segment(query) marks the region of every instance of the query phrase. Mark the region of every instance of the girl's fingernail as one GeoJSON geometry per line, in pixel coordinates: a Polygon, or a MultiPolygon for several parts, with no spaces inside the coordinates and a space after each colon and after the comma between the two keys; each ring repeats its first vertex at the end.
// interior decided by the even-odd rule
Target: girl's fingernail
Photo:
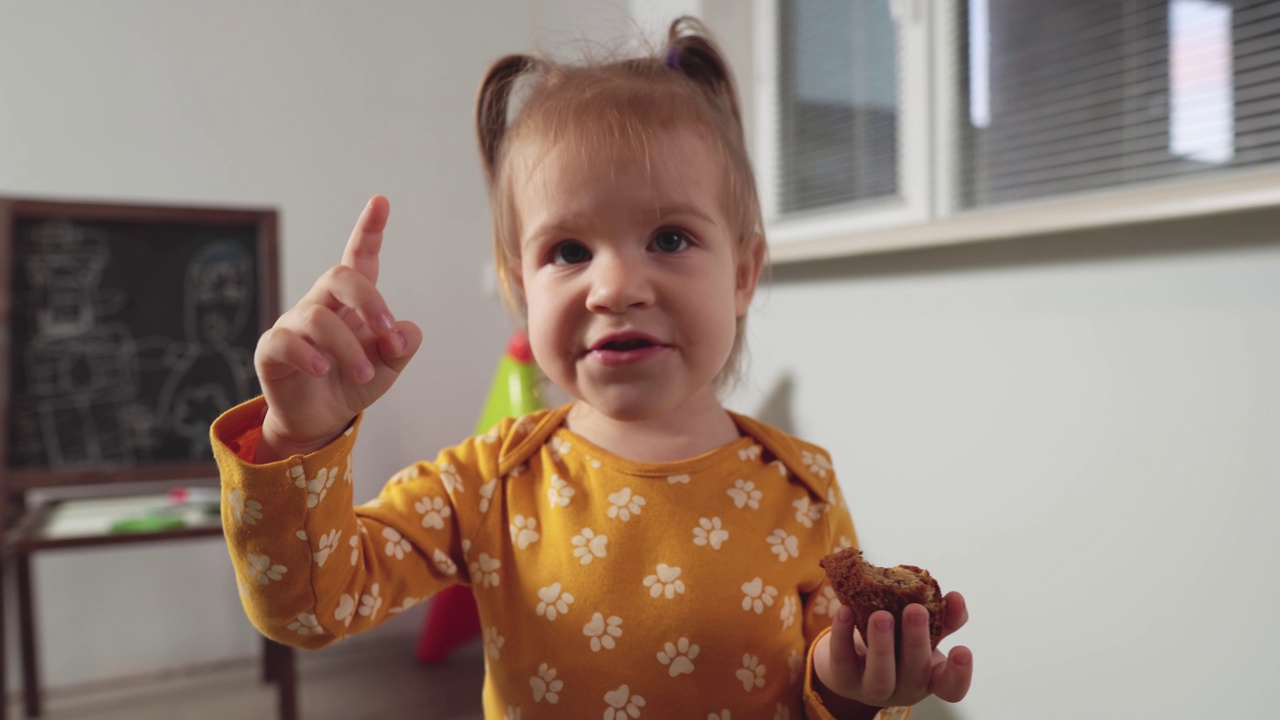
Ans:
{"type": "Polygon", "coordinates": [[[380,332],[385,332],[391,330],[394,326],[394,320],[390,314],[384,314],[386,313],[378,315],[375,319],[375,329],[380,332]]]}
{"type": "Polygon", "coordinates": [[[315,358],[310,365],[316,374],[323,374],[329,371],[329,364],[324,358],[315,358]]]}
{"type": "Polygon", "coordinates": [[[372,367],[366,363],[357,368],[355,373],[357,381],[364,382],[370,381],[374,375],[374,371],[372,367]]]}
{"type": "Polygon", "coordinates": [[[841,605],[837,611],[835,618],[835,620],[841,623],[848,623],[852,621],[852,612],[849,607],[841,605]]]}
{"type": "Polygon", "coordinates": [[[398,355],[404,351],[407,345],[406,340],[400,332],[393,332],[391,335],[391,341],[394,352],[398,355]]]}

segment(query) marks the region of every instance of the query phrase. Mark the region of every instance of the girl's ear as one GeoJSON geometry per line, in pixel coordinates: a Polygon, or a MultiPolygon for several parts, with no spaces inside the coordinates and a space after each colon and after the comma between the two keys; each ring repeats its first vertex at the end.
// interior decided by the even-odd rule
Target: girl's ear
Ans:
{"type": "Polygon", "coordinates": [[[735,280],[735,307],[737,316],[741,317],[745,315],[752,299],[765,263],[766,244],[763,236],[756,234],[750,242],[747,249],[739,260],[735,280]]]}

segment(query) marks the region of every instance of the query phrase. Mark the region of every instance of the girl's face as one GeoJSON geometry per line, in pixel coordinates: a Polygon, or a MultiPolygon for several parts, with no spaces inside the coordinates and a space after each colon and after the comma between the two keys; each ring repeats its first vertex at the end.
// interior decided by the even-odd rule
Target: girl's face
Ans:
{"type": "Polygon", "coordinates": [[[647,164],[644,159],[619,161],[606,157],[592,164],[581,162],[581,154],[558,146],[540,156],[527,177],[516,183],[515,206],[520,223],[520,264],[516,274],[527,304],[529,337],[534,356],[545,374],[566,392],[615,420],[652,420],[718,405],[713,382],[733,348],[737,319],[748,309],[761,265],[764,245],[739,260],[722,204],[721,162],[691,134],[673,133],[656,141],[647,164]]]}

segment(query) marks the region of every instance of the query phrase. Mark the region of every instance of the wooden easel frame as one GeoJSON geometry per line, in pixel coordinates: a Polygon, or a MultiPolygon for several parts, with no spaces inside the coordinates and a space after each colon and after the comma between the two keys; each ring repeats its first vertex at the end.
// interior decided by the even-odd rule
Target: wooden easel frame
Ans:
{"type": "MultiPolygon", "coordinates": [[[[104,534],[61,538],[42,537],[41,530],[55,503],[29,508],[27,494],[33,490],[57,488],[80,492],[115,484],[154,481],[210,480],[219,476],[214,460],[161,462],[122,467],[59,469],[10,467],[8,450],[12,368],[12,276],[15,264],[14,223],[19,219],[65,219],[75,221],[124,221],[142,223],[173,223],[210,226],[228,225],[256,227],[257,336],[274,323],[279,314],[278,215],[275,210],[137,205],[0,197],[0,526],[4,572],[14,571],[17,594],[25,715],[38,718],[42,712],[36,637],[36,619],[30,556],[38,551],[109,545],[124,547],[130,544],[204,538],[222,534],[218,526],[129,535],[104,534]]],[[[279,714],[282,720],[293,720],[297,717],[293,650],[264,638],[263,681],[277,684],[279,691],[279,714]]],[[[4,647],[3,587],[0,583],[0,648],[4,647]]],[[[0,689],[6,688],[5,662],[0,652],[0,689]]],[[[7,718],[7,703],[0,700],[0,720],[7,718]]]]}

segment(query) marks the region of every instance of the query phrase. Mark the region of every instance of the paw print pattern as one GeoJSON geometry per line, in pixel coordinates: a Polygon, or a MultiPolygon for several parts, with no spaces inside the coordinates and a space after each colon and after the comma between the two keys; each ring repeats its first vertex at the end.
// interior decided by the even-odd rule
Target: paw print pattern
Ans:
{"type": "Polygon", "coordinates": [[[789,678],[790,684],[794,685],[799,679],[804,666],[805,661],[799,652],[792,650],[787,659],[789,674],[789,678]]]}
{"type": "Polygon", "coordinates": [[[479,508],[481,513],[486,512],[490,506],[492,498],[495,492],[497,484],[497,480],[493,479],[481,486],[480,491],[480,497],[479,508]]]}
{"type": "Polygon", "coordinates": [[[724,709],[718,714],[713,712],[708,715],[707,720],[731,720],[731,715],[729,709],[724,709]]]}
{"type": "Polygon", "coordinates": [[[820,453],[812,453],[808,451],[802,451],[801,456],[801,460],[808,470],[821,478],[826,478],[833,469],[829,459],[824,455],[820,453]]]}
{"type": "Polygon", "coordinates": [[[741,589],[744,594],[742,605],[743,611],[753,611],[757,614],[762,614],[766,606],[773,606],[774,600],[778,593],[776,587],[764,585],[762,578],[756,577],[752,581],[742,584],[741,589]]]}
{"type": "Polygon", "coordinates": [[[359,537],[357,534],[353,534],[349,539],[349,544],[351,548],[350,561],[352,565],[356,565],[358,563],[359,555],[359,537]]]}
{"type": "Polygon", "coordinates": [[[837,484],[833,483],[828,486],[826,501],[826,504],[830,507],[835,507],[837,508],[843,505],[843,498],[837,484]]]}
{"type": "Polygon", "coordinates": [[[321,468],[313,478],[309,479],[305,478],[305,469],[300,465],[294,465],[289,471],[296,487],[304,488],[308,491],[307,508],[314,508],[327,495],[327,491],[336,479],[337,473],[337,468],[321,468]]]}
{"type": "Polygon", "coordinates": [[[383,601],[380,595],[380,591],[379,584],[375,583],[370,587],[370,593],[362,596],[360,606],[358,611],[361,616],[373,618],[381,607],[383,601]]]}
{"type": "Polygon", "coordinates": [[[670,485],[681,484],[688,484],[692,480],[688,474],[681,474],[681,475],[668,476],[667,480],[670,485]]]}
{"type": "Polygon", "coordinates": [[[750,654],[744,654],[743,659],[743,667],[739,669],[735,673],[737,677],[743,684],[745,692],[749,692],[756,688],[764,687],[765,681],[765,677],[766,667],[760,663],[758,657],[750,654]]]}
{"type": "Polygon", "coordinates": [[[821,615],[833,617],[835,613],[841,605],[832,587],[828,585],[823,587],[821,591],[814,600],[813,610],[816,615],[821,615]]]}
{"type": "Polygon", "coordinates": [[[775,712],[773,720],[790,720],[790,709],[779,702],[776,706],[775,712]]]}
{"type": "Polygon", "coordinates": [[[512,706],[508,706],[506,712],[503,717],[503,720],[522,720],[521,708],[512,706]]]}
{"type": "Polygon", "coordinates": [[[400,605],[391,607],[388,610],[388,614],[393,615],[400,614],[416,606],[425,600],[426,598],[405,597],[400,605]]]}
{"type": "Polygon", "coordinates": [[[386,541],[385,552],[387,556],[394,557],[398,560],[403,560],[405,556],[411,552],[411,545],[409,541],[400,534],[397,530],[388,527],[383,529],[382,536],[386,541]]]}
{"type": "Polygon", "coordinates": [[[340,596],[339,601],[334,613],[334,619],[344,624],[344,626],[349,627],[355,615],[357,601],[355,597],[345,593],[340,596]]]}
{"type": "Polygon", "coordinates": [[[650,588],[650,594],[653,599],[664,595],[667,599],[672,599],[677,594],[684,594],[686,585],[678,578],[681,574],[681,568],[659,563],[656,567],[656,573],[645,577],[643,582],[644,586],[650,588]]]}
{"type": "Polygon", "coordinates": [[[496,626],[491,626],[484,631],[484,644],[487,652],[490,657],[495,660],[500,659],[500,651],[505,643],[505,638],[498,634],[498,630],[496,626]]]}
{"type": "Polygon", "coordinates": [[[301,636],[316,635],[324,634],[323,629],[319,626],[317,617],[311,614],[303,613],[298,615],[296,620],[288,625],[288,629],[293,631],[301,636]]]}
{"type": "Polygon", "coordinates": [[[440,477],[442,483],[449,494],[460,493],[466,492],[462,479],[454,465],[446,463],[440,467],[440,477]]]}
{"type": "Polygon", "coordinates": [[[616,646],[615,639],[623,634],[621,627],[622,619],[617,616],[611,616],[606,620],[602,613],[595,612],[590,621],[583,628],[583,634],[590,638],[590,645],[593,652],[598,652],[602,649],[612,649],[616,646]]]}
{"type": "Polygon", "coordinates": [[[759,509],[759,504],[763,494],[760,490],[756,489],[754,482],[740,479],[735,482],[734,487],[726,491],[729,496],[733,499],[737,508],[749,507],[754,510],[759,509]]]}
{"type": "Polygon", "coordinates": [[[518,436],[526,434],[534,427],[534,422],[531,416],[525,415],[517,419],[510,432],[512,436],[518,436]]]}
{"type": "Polygon", "coordinates": [[[435,565],[436,570],[442,571],[446,575],[458,575],[458,566],[456,562],[439,548],[435,548],[435,551],[431,555],[431,564],[435,565]]]}
{"type": "Polygon", "coordinates": [[[729,536],[728,530],[723,529],[721,520],[718,516],[710,518],[700,518],[698,527],[693,528],[693,544],[700,546],[709,546],[713,549],[719,550],[724,542],[729,536]]]}
{"type": "Polygon", "coordinates": [[[645,704],[644,698],[638,694],[634,695],[630,692],[629,686],[625,684],[614,690],[605,693],[604,698],[607,706],[603,714],[603,720],[628,720],[640,717],[641,709],[645,704]]]}
{"type": "Polygon", "coordinates": [[[739,458],[744,462],[749,462],[757,460],[760,456],[762,449],[759,445],[753,445],[749,447],[738,451],[739,458]]]}
{"type": "Polygon", "coordinates": [[[601,534],[597,534],[589,528],[583,528],[580,534],[573,537],[570,542],[574,545],[573,555],[578,558],[581,565],[587,565],[597,558],[603,558],[607,556],[607,550],[608,536],[601,534]]]}
{"type": "Polygon", "coordinates": [[[532,517],[527,518],[522,515],[516,515],[509,527],[510,534],[513,541],[521,551],[540,539],[540,535],[537,529],[537,519],[532,517]]]}
{"type": "Polygon", "coordinates": [[[544,662],[540,664],[537,676],[530,677],[530,682],[535,702],[545,701],[551,704],[558,704],[559,694],[563,689],[563,682],[556,678],[557,671],[544,662]]]}
{"type": "Polygon", "coordinates": [[[813,503],[807,496],[793,502],[792,506],[796,508],[795,519],[807,528],[812,528],[815,522],[820,520],[825,507],[822,503],[813,503]]]}
{"type": "Polygon", "coordinates": [[[625,522],[630,520],[632,516],[639,516],[642,507],[646,504],[645,498],[633,492],[629,486],[619,491],[609,495],[608,499],[611,504],[607,512],[609,518],[616,518],[625,522]]]}
{"type": "Polygon", "coordinates": [[[799,558],[799,541],[796,536],[787,534],[784,529],[775,529],[767,539],[773,553],[778,556],[779,562],[784,562],[791,558],[799,558]]]}
{"type": "Polygon", "coordinates": [[[421,465],[414,465],[404,468],[393,475],[388,484],[402,484],[422,476],[423,472],[421,465]]]}
{"type": "Polygon", "coordinates": [[[574,600],[572,594],[562,591],[561,583],[553,583],[552,585],[541,588],[538,592],[539,603],[536,608],[537,615],[546,617],[549,621],[554,621],[559,615],[566,614],[574,600]]]}
{"type": "Polygon", "coordinates": [[[473,583],[478,587],[485,588],[498,586],[500,578],[497,571],[501,566],[501,562],[485,553],[481,553],[478,559],[469,565],[473,583]]]}
{"type": "Polygon", "coordinates": [[[694,671],[695,667],[692,661],[700,654],[700,646],[691,643],[686,637],[682,637],[675,643],[665,643],[663,650],[657,654],[657,658],[661,664],[667,666],[670,677],[676,677],[683,674],[690,674],[694,671]]]}
{"type": "Polygon", "coordinates": [[[451,516],[451,508],[443,497],[437,496],[433,497],[424,497],[414,504],[415,510],[423,516],[421,522],[422,528],[443,529],[445,525],[445,519],[451,516]]]}
{"type": "Polygon", "coordinates": [[[554,461],[559,462],[563,461],[564,456],[571,452],[572,444],[557,436],[552,438],[548,444],[548,448],[551,456],[554,461]]]}
{"type": "Polygon", "coordinates": [[[246,500],[241,488],[236,488],[227,493],[227,502],[234,520],[238,523],[246,525],[255,525],[258,520],[262,519],[262,506],[258,501],[246,500]]]}
{"type": "Polygon", "coordinates": [[[575,493],[574,489],[568,486],[567,482],[557,474],[553,474],[550,480],[551,488],[548,489],[547,494],[552,508],[559,507],[567,507],[570,503],[572,497],[575,493]]]}
{"type": "Polygon", "coordinates": [[[279,581],[287,571],[286,567],[278,564],[272,565],[269,556],[250,554],[246,557],[248,568],[252,575],[261,585],[265,585],[272,581],[279,581]]]}
{"type": "Polygon", "coordinates": [[[331,553],[336,550],[341,536],[339,531],[335,529],[328,532],[320,537],[317,551],[313,553],[313,558],[317,566],[323,567],[331,553]]]}
{"type": "Polygon", "coordinates": [[[788,595],[783,602],[780,615],[782,622],[782,626],[784,630],[790,628],[795,622],[799,604],[797,596],[792,595],[788,595]]]}

